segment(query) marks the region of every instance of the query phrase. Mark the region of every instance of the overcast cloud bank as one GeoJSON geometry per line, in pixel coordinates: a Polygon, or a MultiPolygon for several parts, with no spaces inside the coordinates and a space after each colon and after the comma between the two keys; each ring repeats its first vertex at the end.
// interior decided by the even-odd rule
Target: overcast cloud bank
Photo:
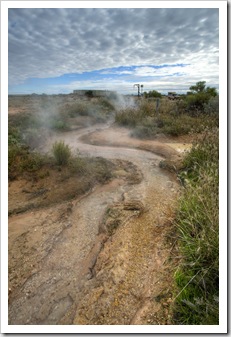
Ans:
{"type": "Polygon", "coordinates": [[[165,9],[134,9],[130,8],[112,9],[89,8],[83,9],[38,9],[9,9],[9,93],[18,92],[57,93],[61,92],[68,93],[75,89],[98,88],[121,91],[122,93],[133,92],[133,84],[141,82],[144,86],[144,90],[157,90],[162,91],[170,89],[185,90],[191,85],[200,80],[205,80],[207,84],[218,88],[219,62],[219,9],[165,9]]]}

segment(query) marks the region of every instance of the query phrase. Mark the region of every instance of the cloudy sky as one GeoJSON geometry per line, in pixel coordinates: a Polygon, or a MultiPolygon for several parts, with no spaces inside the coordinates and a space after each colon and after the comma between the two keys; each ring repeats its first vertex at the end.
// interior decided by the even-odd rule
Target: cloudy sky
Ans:
{"type": "Polygon", "coordinates": [[[121,93],[137,94],[132,85],[139,83],[144,85],[144,91],[157,90],[163,93],[173,90],[179,92],[187,91],[190,86],[201,80],[205,80],[208,85],[218,88],[219,66],[219,10],[215,8],[126,8],[75,8],[71,9],[45,8],[10,8],[8,14],[8,49],[9,71],[9,93],[69,93],[76,89],[100,89],[115,90],[121,93]]]}

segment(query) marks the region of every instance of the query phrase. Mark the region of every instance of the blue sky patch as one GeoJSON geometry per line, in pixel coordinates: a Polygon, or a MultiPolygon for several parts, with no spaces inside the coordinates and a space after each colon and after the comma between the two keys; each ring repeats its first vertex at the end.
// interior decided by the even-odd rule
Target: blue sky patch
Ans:
{"type": "Polygon", "coordinates": [[[105,89],[110,81],[112,82],[118,80],[126,82],[130,88],[132,83],[138,83],[142,81],[148,82],[152,80],[170,77],[179,77],[185,75],[184,69],[190,64],[176,64],[150,65],[143,65],[121,66],[79,73],[69,73],[58,77],[40,78],[29,78],[24,83],[12,86],[8,89],[10,93],[21,93],[19,92],[37,93],[48,92],[48,88],[53,88],[53,90],[63,87],[62,92],[67,93],[72,91],[72,83],[74,88],[78,87],[78,89],[95,88],[95,83],[100,83],[100,87],[105,89]]]}

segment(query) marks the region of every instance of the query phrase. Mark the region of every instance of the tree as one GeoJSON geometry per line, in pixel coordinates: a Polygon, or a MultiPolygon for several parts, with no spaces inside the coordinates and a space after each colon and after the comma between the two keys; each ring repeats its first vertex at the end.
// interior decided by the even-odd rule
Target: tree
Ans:
{"type": "Polygon", "coordinates": [[[208,87],[206,88],[206,92],[209,96],[214,97],[216,97],[218,95],[217,90],[216,88],[212,87],[208,87]]]}
{"type": "Polygon", "coordinates": [[[196,85],[190,87],[189,89],[194,93],[204,92],[206,85],[205,86],[206,82],[207,81],[200,81],[196,83],[196,85]]]}
{"type": "Polygon", "coordinates": [[[209,96],[214,97],[218,95],[217,91],[215,87],[206,87],[206,81],[200,81],[196,83],[196,85],[190,87],[189,89],[191,90],[191,94],[202,93],[207,93],[209,96]]]}
{"type": "Polygon", "coordinates": [[[188,92],[187,91],[187,95],[186,99],[188,108],[189,109],[193,111],[195,110],[199,111],[204,112],[204,108],[207,103],[208,105],[209,100],[213,97],[217,96],[218,94],[216,88],[212,87],[206,87],[206,81],[200,81],[196,83],[197,84],[188,88],[192,91],[188,92]]]}
{"type": "Polygon", "coordinates": [[[145,92],[144,95],[146,97],[152,98],[150,97],[159,98],[157,97],[161,98],[162,97],[161,93],[157,92],[159,91],[153,90],[151,91],[147,92],[149,93],[145,92]]]}

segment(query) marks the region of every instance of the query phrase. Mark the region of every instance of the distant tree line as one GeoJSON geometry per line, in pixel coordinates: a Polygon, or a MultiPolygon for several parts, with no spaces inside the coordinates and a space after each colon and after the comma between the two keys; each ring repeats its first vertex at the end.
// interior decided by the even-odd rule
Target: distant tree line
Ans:
{"type": "Polygon", "coordinates": [[[162,94],[155,90],[151,90],[153,91],[145,92],[144,91],[143,96],[146,98],[161,98],[162,96],[162,94]]]}

